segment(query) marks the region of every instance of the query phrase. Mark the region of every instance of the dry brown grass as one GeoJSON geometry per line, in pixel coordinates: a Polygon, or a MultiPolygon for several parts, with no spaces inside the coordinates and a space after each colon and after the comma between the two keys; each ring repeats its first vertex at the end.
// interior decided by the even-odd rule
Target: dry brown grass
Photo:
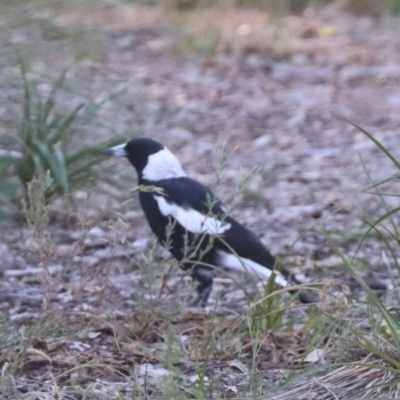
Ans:
{"type": "MultiPolygon", "coordinates": [[[[389,363],[378,357],[361,350],[356,347],[348,347],[342,361],[345,365],[335,368],[331,371],[316,377],[308,377],[304,381],[299,383],[293,388],[285,391],[279,395],[269,398],[273,400],[311,399],[320,400],[329,400],[344,399],[348,400],[367,399],[397,399],[400,395],[400,377],[398,371],[389,363]]],[[[392,347],[391,348],[382,344],[380,350],[383,354],[388,354],[395,360],[400,361],[400,354],[398,350],[392,347]]]]}

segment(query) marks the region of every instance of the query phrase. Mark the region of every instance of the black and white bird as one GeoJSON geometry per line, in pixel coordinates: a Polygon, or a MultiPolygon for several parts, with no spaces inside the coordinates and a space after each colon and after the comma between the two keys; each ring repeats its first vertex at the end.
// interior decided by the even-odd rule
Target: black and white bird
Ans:
{"type": "MultiPolygon", "coordinates": [[[[205,306],[212,288],[213,278],[217,268],[237,270],[250,273],[260,279],[267,280],[273,273],[276,261],[254,233],[227,214],[227,208],[216,198],[211,189],[192,179],[187,177],[178,159],[163,145],[153,140],[145,138],[137,138],[126,143],[105,150],[103,154],[115,156],[126,157],[136,170],[141,188],[139,195],[140,202],[148,222],[158,241],[170,251],[174,257],[182,262],[182,268],[191,270],[191,276],[198,284],[197,288],[198,296],[192,301],[191,306],[205,306]]],[[[293,283],[297,284],[298,280],[282,268],[275,275],[275,283],[282,287],[288,287],[293,283]]],[[[305,303],[311,302],[306,294],[300,293],[298,298],[305,303]]]]}

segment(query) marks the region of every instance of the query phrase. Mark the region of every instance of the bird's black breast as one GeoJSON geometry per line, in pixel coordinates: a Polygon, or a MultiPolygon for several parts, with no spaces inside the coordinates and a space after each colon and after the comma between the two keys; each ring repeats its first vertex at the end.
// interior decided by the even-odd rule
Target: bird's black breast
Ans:
{"type": "Polygon", "coordinates": [[[150,226],[157,238],[161,242],[165,242],[165,237],[166,227],[170,222],[169,218],[165,216],[160,212],[157,202],[154,197],[154,194],[152,193],[141,191],[139,194],[139,199],[143,210],[150,226]]]}

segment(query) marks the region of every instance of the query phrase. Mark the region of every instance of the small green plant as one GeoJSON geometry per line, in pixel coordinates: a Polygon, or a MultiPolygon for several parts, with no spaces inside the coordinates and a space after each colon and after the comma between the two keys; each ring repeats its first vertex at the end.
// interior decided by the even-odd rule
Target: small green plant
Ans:
{"type": "Polygon", "coordinates": [[[279,296],[279,291],[277,296],[274,295],[274,290],[275,276],[273,273],[270,278],[264,286],[265,294],[249,308],[249,314],[251,322],[251,329],[257,331],[278,331],[282,326],[283,322],[282,320],[286,310],[282,305],[279,296]]]}
{"type": "Polygon", "coordinates": [[[28,67],[20,60],[21,79],[22,83],[22,117],[17,127],[17,134],[15,138],[0,138],[0,142],[3,148],[0,154],[0,179],[1,197],[7,199],[15,197],[20,189],[27,199],[28,184],[36,176],[41,183],[45,183],[47,174],[51,176],[51,183],[46,186],[45,197],[46,204],[59,196],[68,196],[70,203],[74,203],[71,196],[72,191],[97,179],[105,180],[104,168],[97,166],[102,159],[100,150],[120,142],[122,138],[115,138],[107,142],[82,145],[79,140],[80,132],[78,128],[78,122],[95,114],[105,102],[95,105],[87,101],[82,101],[64,116],[60,112],[60,93],[64,89],[66,78],[66,71],[53,83],[50,93],[46,96],[42,95],[38,89],[38,83],[29,78],[28,67]]]}

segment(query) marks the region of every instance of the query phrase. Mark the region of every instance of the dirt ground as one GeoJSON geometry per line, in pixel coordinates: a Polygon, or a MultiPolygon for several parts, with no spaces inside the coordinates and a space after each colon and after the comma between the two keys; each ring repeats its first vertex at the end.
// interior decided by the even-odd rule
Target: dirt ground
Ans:
{"type": "MultiPolygon", "coordinates": [[[[67,76],[72,88],[97,102],[114,93],[119,93],[99,111],[98,120],[81,127],[83,142],[99,141],[116,134],[151,137],[165,144],[177,155],[189,175],[214,189],[225,203],[233,205],[233,215],[260,236],[263,243],[275,254],[286,257],[285,264],[304,281],[333,282],[351,299],[361,299],[365,296],[321,232],[327,232],[347,257],[356,259],[359,273],[380,297],[394,286],[387,272],[386,243],[374,234],[358,247],[368,225],[362,219],[376,220],[385,210],[378,196],[363,192],[374,182],[388,178],[397,171],[375,144],[342,117],[346,117],[370,132],[396,156],[400,156],[399,120],[400,40],[397,21],[384,17],[352,17],[334,3],[322,10],[307,10],[301,15],[276,19],[265,12],[233,8],[220,8],[176,13],[166,8],[111,3],[106,7],[94,7],[8,5],[0,18],[3,27],[0,34],[5,47],[19,47],[38,78],[56,76],[64,67],[71,66],[67,76]],[[238,183],[255,168],[259,168],[250,183],[240,193],[234,195],[238,183]],[[217,173],[223,147],[229,156],[221,175],[217,173]],[[6,23],[18,6],[18,24],[6,23]]],[[[102,193],[90,188],[75,194],[80,213],[71,219],[61,199],[49,207],[51,254],[41,263],[33,236],[23,221],[0,220],[0,315],[4,329],[0,359],[3,363],[3,380],[10,374],[16,382],[2,385],[8,399],[33,389],[40,393],[47,384],[54,396],[69,390],[78,398],[76,386],[91,387],[92,398],[134,398],[135,385],[147,388],[147,396],[167,396],[168,390],[158,382],[171,374],[171,365],[187,377],[189,389],[198,376],[195,346],[190,336],[203,337],[215,320],[207,314],[185,310],[191,282],[156,245],[134,195],[127,192],[135,186],[134,170],[123,160],[106,160],[128,184],[121,191],[104,184],[102,193]],[[186,356],[165,358],[171,325],[182,341],[186,356]],[[132,196],[132,202],[119,204],[132,196]]],[[[251,394],[241,376],[249,367],[250,353],[240,358],[234,350],[223,347],[207,361],[206,376],[222,376],[214,392],[229,399],[251,394]]],[[[233,322],[249,307],[243,291],[231,278],[221,275],[210,298],[210,313],[218,316],[218,336],[234,332],[233,322]]],[[[278,378],[302,346],[301,336],[294,347],[292,359],[275,339],[261,350],[257,365],[264,380],[259,395],[278,378]]],[[[9,108],[19,104],[15,89],[8,83],[19,74],[8,58],[0,72],[5,90],[0,94],[1,135],[11,134],[9,108]]],[[[396,207],[398,196],[384,197],[389,207],[396,207]]],[[[239,348],[245,348],[247,338],[240,332],[239,348]]],[[[397,195],[398,185],[390,184],[386,189],[397,195]]],[[[237,277],[241,283],[253,287],[248,278],[237,277]]],[[[288,331],[275,334],[291,341],[288,331]]]]}

